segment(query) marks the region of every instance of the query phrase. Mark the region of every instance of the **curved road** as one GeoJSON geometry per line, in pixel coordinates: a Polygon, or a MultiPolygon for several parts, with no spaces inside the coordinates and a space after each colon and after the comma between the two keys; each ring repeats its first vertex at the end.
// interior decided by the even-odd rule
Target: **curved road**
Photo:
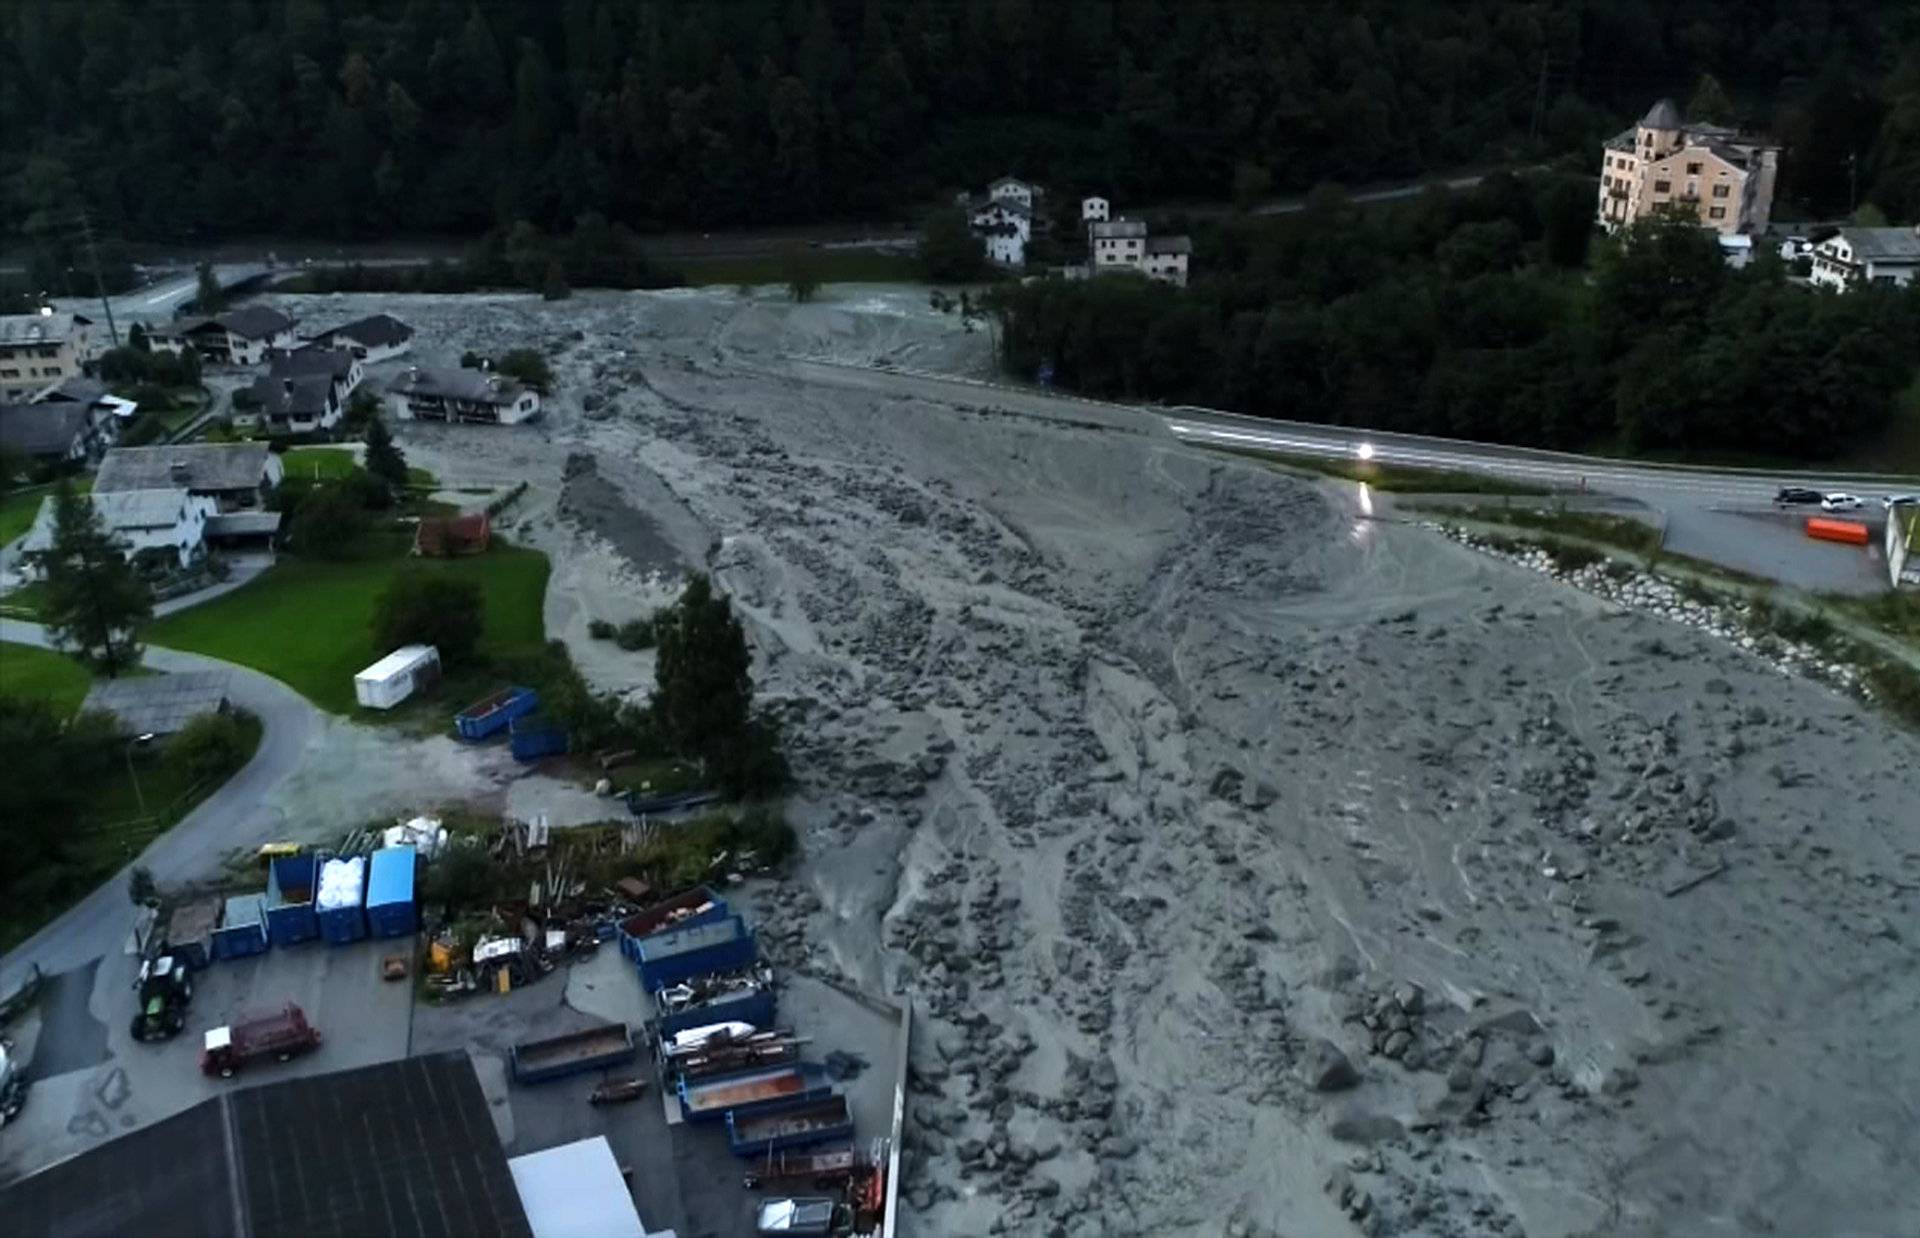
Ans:
{"type": "MultiPolygon", "coordinates": [[[[34,963],[50,975],[69,970],[122,947],[132,928],[127,876],[134,863],[145,864],[161,884],[202,878],[211,862],[218,859],[262,812],[267,798],[297,768],[324,719],[321,711],[281,682],[254,670],[200,655],[150,647],[144,660],[150,668],[170,672],[218,670],[230,674],[230,700],[261,718],[261,744],[250,762],[119,872],[0,960],[0,991],[9,991],[17,976],[34,963]]],[[[0,641],[52,648],[47,632],[40,625],[0,619],[0,641]]]]}

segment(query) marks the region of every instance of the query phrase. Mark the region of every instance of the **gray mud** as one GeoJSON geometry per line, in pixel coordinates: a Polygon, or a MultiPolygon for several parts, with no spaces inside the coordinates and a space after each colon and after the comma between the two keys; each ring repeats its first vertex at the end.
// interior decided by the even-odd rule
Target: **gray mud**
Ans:
{"type": "Polygon", "coordinates": [[[518,431],[404,429],[403,442],[445,477],[535,477],[511,530],[556,557],[548,620],[597,683],[639,692],[650,664],[580,638],[589,611],[618,619],[671,593],[608,549],[608,538],[666,536],[689,566],[711,569],[749,624],[762,692],[785,712],[799,787],[790,805],[809,858],[763,909],[763,941],[784,963],[910,994],[918,1010],[905,1193],[912,1234],[1890,1234],[1919,1232],[1920,981],[1911,940],[1920,885],[1920,742],[1854,701],[1687,629],[1636,615],[1418,530],[1359,520],[1336,491],[1185,450],[1162,435],[983,413],[902,376],[870,369],[845,382],[788,366],[787,352],[985,370],[987,341],[912,306],[915,294],[836,290],[824,307],[718,295],[338,299],[337,312],[389,309],[417,325],[425,349],[550,343],[562,391],[544,425],[518,431]],[[559,510],[564,460],[579,453],[663,534],[609,529],[599,499],[559,510]]]}

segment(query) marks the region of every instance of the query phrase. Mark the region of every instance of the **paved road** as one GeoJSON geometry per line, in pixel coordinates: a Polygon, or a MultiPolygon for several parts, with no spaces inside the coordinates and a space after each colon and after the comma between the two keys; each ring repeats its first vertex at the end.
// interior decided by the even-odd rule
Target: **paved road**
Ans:
{"type": "MultiPolygon", "coordinates": [[[[231,700],[259,716],[264,730],[258,751],[247,765],[112,878],[0,960],[0,991],[9,991],[13,978],[35,962],[49,975],[78,967],[124,945],[132,924],[126,878],[133,861],[146,865],[161,884],[200,878],[227,849],[231,838],[260,816],[271,793],[295,771],[324,721],[320,711],[286,685],[257,671],[194,654],[149,647],[146,665],[167,672],[218,670],[230,673],[231,700]]],[[[0,641],[51,647],[44,627],[0,618],[0,641]]]]}
{"type": "Polygon", "coordinates": [[[788,366],[809,381],[868,391],[971,404],[1013,413],[1165,436],[1185,443],[1251,452],[1356,461],[1488,475],[1560,489],[1626,498],[1659,512],[1671,549],[1813,591],[1875,592],[1886,587],[1876,545],[1865,554],[1806,540],[1798,522],[1806,511],[1776,512],[1771,499],[1782,485],[1848,491],[1870,500],[1860,516],[1877,530],[1882,516],[1876,498],[1889,493],[1920,493],[1920,477],[1668,466],[1501,445],[1259,418],[1189,406],[1169,408],[1119,404],[986,381],[809,358],[793,358],[788,366]]]}

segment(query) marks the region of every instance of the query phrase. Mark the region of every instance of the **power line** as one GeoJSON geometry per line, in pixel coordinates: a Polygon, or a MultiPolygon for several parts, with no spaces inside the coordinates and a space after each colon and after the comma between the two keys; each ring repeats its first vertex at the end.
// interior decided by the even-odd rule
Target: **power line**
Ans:
{"type": "Polygon", "coordinates": [[[106,293],[92,227],[86,210],[82,208],[80,212],[80,219],[92,265],[96,287],[106,317],[113,346],[117,349],[120,343],[110,301],[106,293]]]}

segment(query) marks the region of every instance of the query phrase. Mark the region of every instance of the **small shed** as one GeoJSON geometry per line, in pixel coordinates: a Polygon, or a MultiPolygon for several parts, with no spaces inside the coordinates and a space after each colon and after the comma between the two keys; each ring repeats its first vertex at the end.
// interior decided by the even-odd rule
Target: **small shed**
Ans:
{"type": "Polygon", "coordinates": [[[225,712],[229,707],[229,673],[225,671],[204,671],[125,677],[98,681],[90,690],[83,705],[84,710],[112,713],[122,734],[167,736],[178,731],[194,718],[204,714],[225,712]]]}
{"type": "Polygon", "coordinates": [[[392,709],[419,689],[430,686],[439,680],[441,665],[437,648],[429,645],[409,645],[394,651],[355,675],[356,700],[363,708],[392,709]]]}
{"type": "Polygon", "coordinates": [[[394,846],[375,851],[371,857],[366,899],[367,921],[374,936],[385,938],[400,937],[412,934],[418,928],[415,898],[416,854],[412,846],[394,846]]]}
{"type": "Polygon", "coordinates": [[[416,530],[414,553],[424,557],[450,557],[482,553],[490,544],[490,518],[484,511],[455,517],[427,517],[420,520],[416,530]]]}
{"type": "Polygon", "coordinates": [[[212,941],[214,957],[224,960],[246,957],[266,952],[270,943],[263,897],[255,893],[228,897],[223,908],[221,926],[214,932],[212,941]]]}

